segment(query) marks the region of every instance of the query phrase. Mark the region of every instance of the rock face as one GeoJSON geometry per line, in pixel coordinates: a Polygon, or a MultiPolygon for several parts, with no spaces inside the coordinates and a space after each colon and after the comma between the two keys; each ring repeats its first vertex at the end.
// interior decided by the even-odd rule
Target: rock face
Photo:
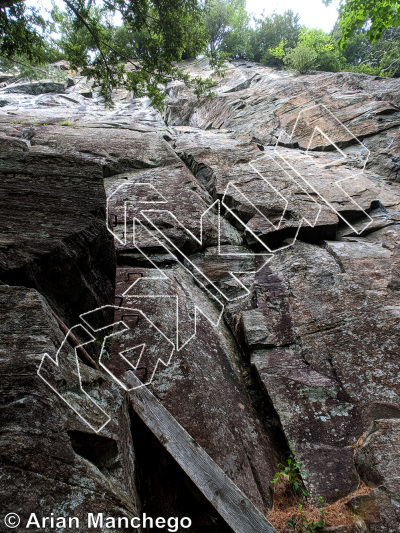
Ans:
{"type": "MultiPolygon", "coordinates": [[[[385,131],[395,139],[399,131],[398,99],[394,92],[398,80],[376,80],[363,76],[320,74],[307,77],[274,79],[260,71],[248,89],[221,93],[215,102],[198,104],[184,93],[178,93],[168,112],[168,120],[183,132],[176,141],[176,147],[212,194],[225,200],[247,223],[245,238],[249,245],[256,245],[255,236],[276,251],[272,260],[256,276],[254,284],[255,309],[236,312],[236,328],[243,333],[244,343],[277,411],[285,433],[308,476],[304,482],[313,497],[322,496],[328,501],[344,496],[357,487],[359,480],[351,446],[375,418],[387,418],[398,412],[398,249],[398,188],[393,182],[393,169],[373,141],[385,131]],[[219,131],[203,134],[185,129],[184,124],[219,131]],[[293,243],[293,234],[300,227],[296,242],[285,250],[284,245],[293,243]],[[256,181],[257,172],[268,180],[269,188],[260,180],[256,181]],[[256,147],[263,149],[263,155],[255,155],[256,147]],[[318,197],[320,210],[313,202],[318,197]],[[316,133],[316,124],[322,133],[316,133]]],[[[227,76],[237,77],[234,69],[227,76]]]]}
{"type": "Polygon", "coordinates": [[[35,95],[46,93],[63,93],[66,88],[67,83],[58,82],[54,82],[50,80],[45,80],[45,81],[18,83],[14,83],[7,86],[6,92],[11,93],[22,93],[26,94],[35,95]]]}
{"type": "Polygon", "coordinates": [[[115,254],[112,241],[105,225],[105,199],[102,167],[98,161],[90,160],[83,155],[42,146],[33,146],[28,139],[3,134],[0,138],[1,151],[0,162],[2,177],[2,199],[5,207],[0,214],[4,232],[0,246],[0,277],[4,283],[34,287],[50,300],[61,317],[68,322],[76,321],[80,313],[113,301],[115,270],[115,254]]]}
{"type": "MultiPolygon", "coordinates": [[[[8,477],[18,468],[51,508],[66,500],[68,511],[98,508],[87,500],[96,492],[104,493],[110,515],[118,507],[128,516],[159,507],[184,517],[189,508],[198,522],[191,531],[196,532],[218,520],[194,492],[189,503],[178,502],[173,484],[162,486],[156,476],[176,467],[163,465],[162,444],[148,440],[148,450],[160,454],[160,467],[155,468],[146,454],[146,429],[134,422],[131,437],[121,375],[134,365],[137,375],[196,441],[261,511],[267,514],[274,502],[270,486],[278,462],[284,461],[290,446],[300,463],[311,504],[322,496],[327,504],[349,496],[348,506],[368,531],[398,532],[398,420],[400,416],[399,386],[400,190],[398,183],[400,128],[400,81],[346,73],[323,73],[296,77],[249,63],[233,63],[218,84],[214,100],[199,100],[179,82],[167,87],[168,105],[163,117],[143,99],[134,99],[124,91],[117,92],[115,110],[104,111],[91,84],[75,75],[70,87],[48,91],[46,84],[15,94],[12,84],[0,90],[0,162],[3,209],[0,260],[3,347],[13,346],[5,353],[6,420],[3,453],[8,477]],[[107,330],[108,339],[100,351],[87,344],[87,351],[100,362],[101,371],[82,366],[90,395],[113,419],[99,434],[89,429],[34,372],[46,351],[52,358],[63,340],[53,314],[69,328],[82,321],[81,314],[115,303],[114,320],[105,307],[92,315],[100,341],[107,330]],[[62,485],[52,501],[42,480],[31,482],[40,473],[62,485]],[[23,427],[32,451],[26,455],[13,430],[23,427]],[[369,494],[351,497],[362,481],[374,489],[369,494]],[[38,448],[48,450],[50,460],[44,462],[35,455],[38,448]],[[46,434],[44,419],[50,418],[53,436],[46,434]],[[36,426],[31,421],[36,411],[43,411],[36,426]],[[117,321],[124,321],[130,331],[118,330],[117,321]],[[79,479],[79,488],[71,490],[71,478],[79,479]],[[143,461],[137,474],[135,454],[143,461]]],[[[82,401],[77,394],[74,356],[64,368],[47,370],[68,399],[84,414],[82,401]]],[[[203,76],[211,74],[206,63],[186,64],[188,71],[203,76]]],[[[31,511],[28,502],[19,509],[24,518],[31,511]]],[[[102,415],[94,413],[92,423],[96,428],[102,415]]],[[[5,507],[18,498],[11,491],[5,507]]],[[[346,531],[358,531],[357,526],[345,525],[346,531]]]]}
{"type": "Polygon", "coordinates": [[[399,451],[400,442],[399,425],[399,420],[395,418],[375,420],[370,426],[363,443],[356,454],[356,464],[360,474],[374,490],[364,497],[352,498],[347,505],[363,518],[367,525],[369,530],[374,532],[392,530],[393,525],[400,522],[399,505],[400,456],[399,451]]]}
{"type": "MultiPolygon", "coordinates": [[[[20,516],[22,524],[26,524],[31,514],[36,512],[40,520],[42,516],[76,516],[84,528],[88,511],[113,516],[124,516],[130,518],[138,514],[140,503],[136,493],[134,455],[127,401],[116,385],[98,372],[81,363],[80,372],[90,394],[113,409],[113,421],[101,435],[93,431],[77,417],[75,412],[62,402],[36,373],[44,353],[55,354],[62,341],[63,336],[51,311],[43,297],[34,289],[1,285],[0,290],[1,312],[0,328],[2,387],[1,471],[2,491],[2,522],[7,511],[16,513],[20,516]],[[111,396],[104,403],[104,391],[111,396]]],[[[76,374],[73,357],[64,360],[62,376],[54,366],[49,373],[61,388],[60,381],[76,374]]],[[[80,391],[70,388],[70,402],[80,402],[80,391]]]]}

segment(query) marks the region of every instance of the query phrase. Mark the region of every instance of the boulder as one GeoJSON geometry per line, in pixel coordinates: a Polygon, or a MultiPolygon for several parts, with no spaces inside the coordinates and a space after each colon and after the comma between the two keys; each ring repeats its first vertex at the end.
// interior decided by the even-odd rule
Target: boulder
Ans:
{"type": "Polygon", "coordinates": [[[368,532],[375,533],[396,533],[399,531],[398,527],[400,520],[400,513],[397,505],[393,503],[389,494],[384,487],[378,487],[368,494],[351,498],[347,504],[349,508],[367,529],[368,532]]]}
{"type": "Polygon", "coordinates": [[[31,95],[37,95],[47,93],[61,93],[65,92],[66,87],[68,86],[66,82],[58,82],[50,80],[42,80],[44,81],[21,82],[17,82],[13,84],[8,85],[5,92],[12,93],[23,93],[31,95]]]}
{"type": "Polygon", "coordinates": [[[396,418],[392,419],[375,419],[368,430],[364,440],[357,452],[356,461],[358,471],[363,480],[369,485],[374,487],[383,486],[393,500],[399,503],[400,486],[400,419],[396,418]]]}

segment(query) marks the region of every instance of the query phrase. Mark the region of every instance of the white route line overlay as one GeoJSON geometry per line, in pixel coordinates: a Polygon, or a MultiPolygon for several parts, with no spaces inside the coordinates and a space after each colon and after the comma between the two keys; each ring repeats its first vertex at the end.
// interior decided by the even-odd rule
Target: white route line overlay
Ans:
{"type": "MultiPolygon", "coordinates": [[[[356,172],[351,176],[337,180],[335,184],[369,221],[360,231],[353,227],[350,223],[331,203],[328,199],[327,199],[285,158],[280,151],[279,141],[285,133],[282,129],[275,146],[275,154],[284,161],[299,178],[304,181],[322,201],[359,236],[374,220],[369,215],[342,187],[341,183],[354,179],[359,174],[363,174],[370,155],[370,150],[323,104],[317,104],[300,111],[289,138],[293,139],[297,127],[302,115],[314,109],[320,107],[354,139],[362,148],[365,154],[364,159],[364,163],[360,172],[356,172]]],[[[315,126],[306,151],[306,156],[321,170],[321,166],[309,154],[312,141],[316,132],[323,135],[335,148],[341,154],[343,159],[349,158],[336,144],[332,139],[317,126],[315,126]]]]}
{"type": "MultiPolygon", "coordinates": [[[[151,376],[147,382],[137,386],[129,388],[110,371],[102,361],[106,340],[131,329],[122,320],[94,331],[84,317],[110,306],[103,306],[80,315],[80,319],[95,333],[119,324],[125,328],[104,337],[99,362],[100,366],[126,391],[151,384],[159,365],[168,366],[175,351],[179,352],[196,336],[198,315],[203,315],[213,326],[218,326],[223,315],[225,305],[224,300],[231,301],[242,298],[249,294],[249,290],[236,275],[244,272],[228,271],[231,275],[247,293],[230,300],[186,255],[184,258],[193,270],[182,264],[171,250],[177,250],[182,257],[182,252],[151,219],[151,213],[166,213],[199,244],[203,244],[203,220],[209,211],[216,207],[218,211],[218,256],[262,256],[266,261],[254,272],[245,271],[246,274],[256,274],[269,262],[277,251],[293,246],[296,241],[303,222],[312,227],[317,223],[322,207],[286,169],[278,161],[277,157],[286,164],[294,173],[304,183],[357,234],[362,233],[374,220],[361,208],[342,187],[341,183],[353,178],[364,171],[370,152],[361,141],[322,104],[317,104],[300,111],[289,139],[293,138],[299,122],[304,114],[319,107],[343,128],[362,148],[366,156],[361,171],[347,178],[337,180],[335,184],[364,215],[370,221],[361,231],[357,231],[349,222],[280,152],[280,141],[286,132],[281,130],[274,150],[276,158],[268,155],[249,162],[250,167],[258,176],[285,203],[279,222],[275,224],[262,214],[240,189],[240,183],[232,180],[227,184],[222,201],[217,200],[203,212],[200,218],[200,238],[196,237],[191,231],[184,226],[170,210],[160,209],[146,209],[148,204],[167,204],[168,200],[150,183],[122,183],[107,198],[107,228],[121,245],[127,245],[127,208],[133,199],[124,198],[123,240],[113,230],[114,226],[110,224],[109,202],[122,188],[129,186],[134,189],[148,191],[155,199],[138,199],[136,203],[144,204],[145,208],[140,210],[140,214],[152,228],[150,229],[135,217],[133,219],[132,242],[140,253],[156,268],[160,276],[138,278],[122,295],[136,298],[157,299],[164,298],[175,299],[176,305],[175,344],[170,340],[142,310],[130,308],[118,308],[137,311],[157,330],[171,347],[171,353],[167,359],[158,358],[151,376]],[[221,310],[216,321],[209,316],[199,306],[195,305],[193,334],[181,345],[179,339],[179,296],[168,294],[147,295],[129,294],[142,281],[169,279],[155,264],[135,241],[136,225],[140,225],[154,240],[157,244],[163,246],[188,273],[196,277],[196,281],[211,295],[215,302],[221,306],[221,310]],[[230,186],[238,193],[277,230],[281,228],[289,200],[261,174],[254,164],[269,158],[289,177],[316,206],[317,212],[313,219],[302,216],[299,221],[297,230],[292,242],[274,250],[269,248],[225,202],[230,186]],[[221,203],[227,212],[239,222],[266,251],[261,253],[221,253],[221,203]],[[222,302],[199,280],[199,276],[204,278],[222,297],[222,302]],[[151,230],[155,231],[169,244],[168,248],[151,230]]],[[[78,372],[80,389],[87,398],[104,416],[105,422],[99,427],[94,426],[65,398],[51,385],[41,373],[44,362],[49,359],[54,366],[60,367],[59,355],[69,335],[75,328],[80,327],[89,335],[90,340],[78,346],[83,346],[94,341],[95,337],[80,323],[69,330],[54,359],[45,352],[37,373],[60,398],[96,433],[100,432],[111,420],[110,416],[83,390],[77,346],[75,350],[75,359],[78,372]]],[[[133,370],[137,368],[147,346],[143,343],[121,351],[118,355],[130,365],[133,370]],[[135,366],[128,360],[124,354],[137,348],[143,348],[135,366]]],[[[318,133],[331,143],[344,159],[349,157],[316,125],[309,141],[305,156],[310,158],[316,166],[321,167],[309,154],[314,137],[318,133]]]]}

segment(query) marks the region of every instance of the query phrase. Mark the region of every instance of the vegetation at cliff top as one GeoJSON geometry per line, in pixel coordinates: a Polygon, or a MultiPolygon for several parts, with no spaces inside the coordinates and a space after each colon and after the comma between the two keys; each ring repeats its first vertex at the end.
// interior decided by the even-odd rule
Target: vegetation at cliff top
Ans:
{"type": "MultiPolygon", "coordinates": [[[[245,0],[101,0],[97,4],[92,0],[63,0],[64,9],[55,6],[46,17],[41,9],[26,6],[24,2],[13,0],[0,0],[0,68],[4,70],[17,68],[22,76],[34,68],[61,59],[67,59],[72,67],[95,80],[106,103],[110,103],[112,91],[118,87],[125,87],[138,96],[148,96],[156,107],[162,107],[165,95],[161,87],[172,80],[181,80],[192,87],[199,96],[211,93],[214,82],[209,79],[191,78],[177,65],[184,59],[207,56],[218,70],[226,59],[245,59],[281,69],[288,68],[303,73],[314,70],[331,71],[351,71],[382,76],[400,76],[400,0],[341,0],[338,22],[331,33],[301,26],[298,15],[290,11],[255,17],[246,11],[245,0]],[[120,15],[121,24],[114,24],[115,13],[120,15]]],[[[320,0],[327,4],[332,0],[320,0]]]]}

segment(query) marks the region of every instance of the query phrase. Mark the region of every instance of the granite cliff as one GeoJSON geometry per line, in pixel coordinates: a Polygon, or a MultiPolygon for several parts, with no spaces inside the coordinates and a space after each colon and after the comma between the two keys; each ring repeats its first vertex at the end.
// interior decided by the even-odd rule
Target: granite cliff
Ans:
{"type": "MultiPolygon", "coordinates": [[[[142,353],[135,374],[247,499],[281,531],[286,531],[279,516],[281,492],[271,484],[279,463],[285,463],[289,448],[300,463],[309,506],[317,506],[320,496],[329,507],[341,502],[344,512],[330,524],[327,513],[326,532],[400,532],[400,396],[399,373],[400,295],[400,81],[349,73],[320,73],[297,77],[248,62],[228,63],[224,79],[216,79],[215,98],[199,100],[179,82],[167,86],[167,106],[163,115],[149,106],[148,101],[118,90],[114,109],[105,111],[87,79],[70,72],[67,82],[20,82],[7,79],[0,90],[0,170],[1,174],[0,313],[2,388],[2,517],[13,510],[25,521],[40,503],[41,512],[83,517],[88,510],[115,516],[191,516],[191,531],[241,531],[226,523],[220,509],[205,496],[137,414],[123,375],[142,353]],[[38,373],[39,365],[46,360],[46,383],[38,373]],[[126,335],[116,324],[124,320],[130,329],[126,335]]],[[[211,74],[207,63],[187,63],[185,68],[203,77],[211,74]]]]}

